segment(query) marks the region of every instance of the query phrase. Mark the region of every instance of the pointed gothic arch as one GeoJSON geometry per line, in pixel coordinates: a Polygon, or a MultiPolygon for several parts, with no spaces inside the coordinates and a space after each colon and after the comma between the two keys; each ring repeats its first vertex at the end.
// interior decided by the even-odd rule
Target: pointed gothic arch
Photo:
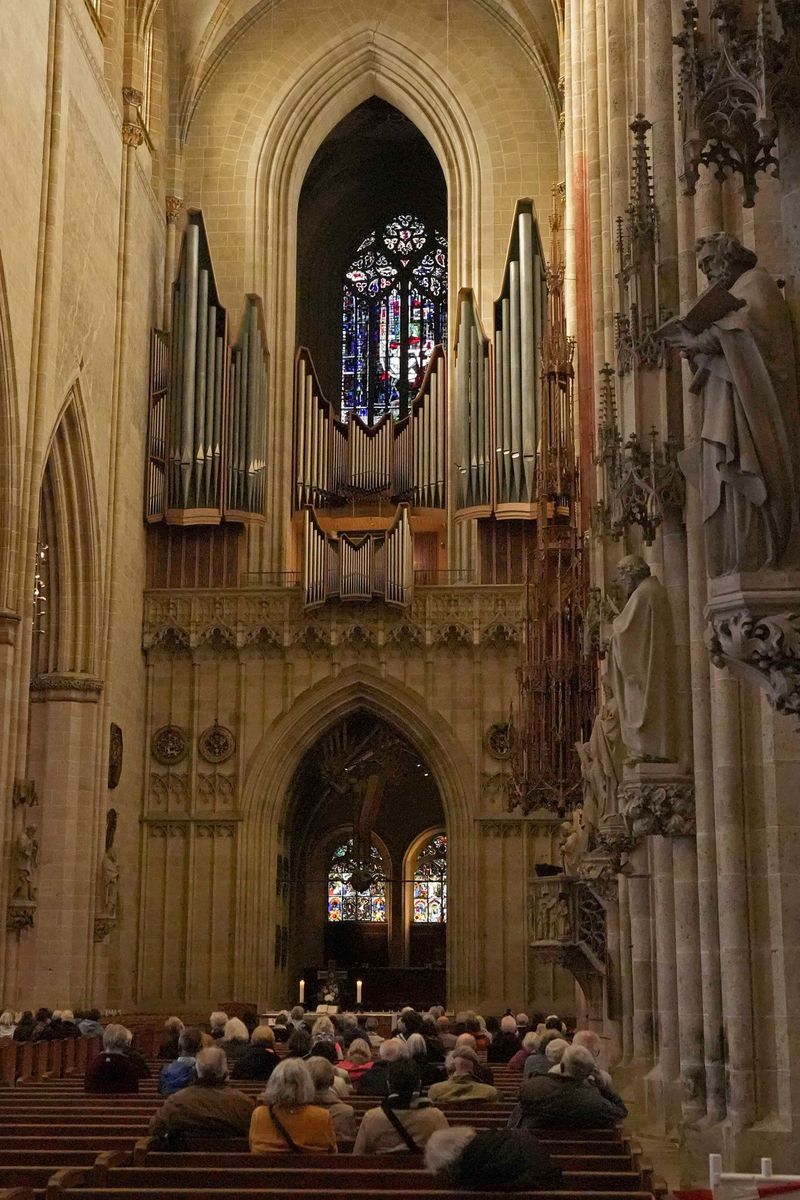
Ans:
{"type": "Polygon", "coordinates": [[[98,637],[100,569],[99,534],[94,478],[80,388],[77,381],[71,388],[53,434],[47,453],[40,491],[38,544],[46,549],[39,565],[47,608],[34,636],[32,659],[32,678],[55,674],[93,677],[98,669],[98,637]]]}
{"type": "Polygon", "coordinates": [[[332,726],[356,709],[366,709],[397,729],[425,755],[442,800],[448,837],[449,859],[449,884],[453,916],[448,925],[448,1003],[465,1003],[477,990],[477,950],[469,931],[474,928],[474,888],[476,847],[468,803],[472,784],[465,770],[465,756],[451,729],[440,715],[427,709],[418,693],[364,665],[356,665],[304,691],[281,717],[267,730],[249,762],[241,800],[243,823],[237,870],[236,943],[240,948],[235,985],[239,991],[268,992],[273,970],[262,931],[275,925],[275,868],[281,832],[286,825],[293,776],[302,758],[332,726]]]}

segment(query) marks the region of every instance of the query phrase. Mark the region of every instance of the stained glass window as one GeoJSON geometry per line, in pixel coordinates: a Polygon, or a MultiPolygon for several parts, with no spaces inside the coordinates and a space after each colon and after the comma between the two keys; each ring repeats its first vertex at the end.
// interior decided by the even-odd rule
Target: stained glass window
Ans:
{"type": "Polygon", "coordinates": [[[417,858],[413,876],[413,923],[443,923],[447,921],[447,840],[445,834],[439,833],[432,836],[421,849],[417,858]]]}
{"type": "Polygon", "coordinates": [[[336,847],[332,853],[328,874],[328,920],[332,922],[354,921],[371,922],[387,922],[386,876],[382,856],[375,846],[371,846],[371,864],[377,877],[366,891],[357,893],[348,880],[356,867],[353,843],[351,839],[336,847]]]}
{"type": "Polygon", "coordinates": [[[419,389],[433,346],[446,341],[447,297],[447,239],[412,215],[401,214],[388,223],[381,233],[374,232],[362,241],[344,278],[342,332],[342,416],[353,411],[370,425],[388,411],[397,419],[407,415],[410,401],[419,389]]]}

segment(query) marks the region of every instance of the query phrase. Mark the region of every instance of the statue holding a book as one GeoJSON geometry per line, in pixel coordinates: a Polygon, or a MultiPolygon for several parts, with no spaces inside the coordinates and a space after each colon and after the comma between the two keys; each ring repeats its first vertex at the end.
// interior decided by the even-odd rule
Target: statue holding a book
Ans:
{"type": "Polygon", "coordinates": [[[733,573],[798,565],[796,539],[800,477],[800,414],[792,322],[786,301],[769,273],[757,265],[757,256],[728,234],[720,233],[699,239],[696,245],[698,265],[711,284],[687,314],[662,326],[658,333],[668,342],[682,348],[695,372],[690,391],[703,397],[703,419],[700,442],[688,447],[678,458],[686,478],[701,492],[708,575],[713,578],[733,573]]]}

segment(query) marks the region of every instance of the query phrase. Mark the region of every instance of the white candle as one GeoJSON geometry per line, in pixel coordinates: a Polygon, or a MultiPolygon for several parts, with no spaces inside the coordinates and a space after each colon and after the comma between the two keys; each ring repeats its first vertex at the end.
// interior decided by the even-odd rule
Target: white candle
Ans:
{"type": "Polygon", "coordinates": [[[299,1001],[301,1004],[304,1003],[305,993],[305,980],[301,979],[299,982],[299,1001]]]}
{"type": "Polygon", "coordinates": [[[356,984],[356,1003],[360,1004],[362,1000],[362,981],[357,979],[356,984]]]}

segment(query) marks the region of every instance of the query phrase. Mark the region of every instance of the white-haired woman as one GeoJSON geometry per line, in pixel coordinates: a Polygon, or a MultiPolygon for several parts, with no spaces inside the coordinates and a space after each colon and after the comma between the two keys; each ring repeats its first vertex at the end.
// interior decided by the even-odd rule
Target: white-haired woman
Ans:
{"type": "Polygon", "coordinates": [[[235,1017],[229,1019],[224,1026],[223,1038],[216,1043],[226,1054],[229,1066],[233,1066],[249,1047],[250,1039],[247,1027],[241,1019],[235,1017]]]}
{"type": "Polygon", "coordinates": [[[521,1072],[523,1071],[526,1059],[537,1050],[540,1038],[539,1034],[533,1031],[529,1031],[523,1037],[520,1049],[516,1052],[508,1062],[509,1070],[521,1072]]]}
{"type": "Polygon", "coordinates": [[[222,1040],[224,1036],[224,1030],[229,1018],[225,1012],[219,1011],[211,1013],[209,1019],[210,1034],[214,1041],[222,1040]]]}
{"type": "Polygon", "coordinates": [[[138,1093],[140,1072],[128,1053],[132,1038],[131,1031],[119,1024],[110,1024],[105,1029],[103,1037],[103,1051],[93,1059],[86,1070],[84,1084],[86,1093],[103,1094],[138,1093]]]}
{"type": "Polygon", "coordinates": [[[378,1050],[378,1060],[374,1062],[372,1068],[359,1079],[356,1089],[357,1095],[369,1095],[383,1097],[388,1094],[388,1073],[391,1062],[408,1059],[410,1055],[408,1047],[408,1043],[399,1038],[395,1037],[383,1041],[378,1050]]]}
{"type": "Polygon", "coordinates": [[[338,1060],[343,1059],[343,1053],[341,1045],[337,1039],[336,1030],[332,1022],[329,1017],[322,1015],[315,1020],[311,1030],[311,1041],[312,1045],[320,1041],[328,1041],[334,1045],[336,1050],[338,1060]]]}
{"type": "Polygon", "coordinates": [[[176,1016],[170,1016],[165,1022],[164,1026],[166,1038],[159,1048],[157,1057],[164,1060],[173,1061],[179,1056],[179,1038],[185,1027],[181,1019],[176,1016]]]}
{"type": "Polygon", "coordinates": [[[310,1071],[304,1062],[298,1059],[285,1059],[273,1072],[261,1099],[252,1116],[249,1137],[251,1153],[258,1154],[298,1152],[315,1153],[337,1153],[337,1145],[331,1113],[328,1109],[315,1104],[316,1089],[310,1071]]]}
{"type": "Polygon", "coordinates": [[[13,1038],[16,1025],[15,1017],[13,1012],[7,1010],[0,1015],[0,1038],[13,1038]]]}

